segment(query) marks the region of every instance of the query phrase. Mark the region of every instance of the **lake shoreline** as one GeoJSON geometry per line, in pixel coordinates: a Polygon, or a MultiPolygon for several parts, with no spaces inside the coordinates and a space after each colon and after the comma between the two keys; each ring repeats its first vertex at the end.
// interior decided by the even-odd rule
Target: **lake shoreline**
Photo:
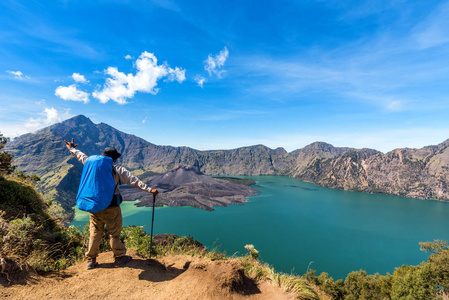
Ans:
{"type": "MultiPolygon", "coordinates": [[[[256,181],[256,186],[261,192],[259,196],[249,197],[250,201],[241,206],[218,207],[210,212],[190,207],[157,207],[155,213],[155,233],[169,233],[185,236],[189,235],[200,241],[210,249],[217,247],[228,253],[244,253],[244,245],[253,244],[260,252],[261,259],[270,263],[279,271],[289,273],[294,269],[297,274],[305,273],[310,262],[314,262],[311,268],[321,272],[327,272],[336,279],[343,278],[350,272],[361,269],[367,270],[368,274],[392,272],[402,264],[415,265],[427,259],[427,254],[419,251],[419,242],[437,239],[445,240],[449,239],[449,234],[443,229],[449,227],[449,221],[446,217],[449,213],[449,204],[438,201],[422,201],[418,199],[338,190],[322,187],[287,177],[271,176],[242,176],[256,181]]],[[[143,226],[148,233],[151,220],[152,207],[137,207],[134,202],[125,201],[122,205],[124,226],[130,225],[143,226]]],[[[72,225],[83,225],[88,219],[88,214],[83,217],[78,213],[72,225]]]]}

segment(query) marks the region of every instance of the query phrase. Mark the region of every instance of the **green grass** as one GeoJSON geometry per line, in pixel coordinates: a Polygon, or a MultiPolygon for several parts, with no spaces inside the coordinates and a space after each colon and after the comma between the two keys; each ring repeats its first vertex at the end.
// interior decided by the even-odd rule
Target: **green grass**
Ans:
{"type": "Polygon", "coordinates": [[[312,300],[317,300],[322,299],[314,288],[313,285],[304,278],[300,276],[290,275],[276,272],[274,268],[267,263],[263,263],[252,257],[250,253],[247,256],[234,258],[240,262],[247,276],[256,280],[269,282],[270,283],[281,288],[287,292],[293,293],[297,299],[312,300]]]}
{"type": "MultiPolygon", "coordinates": [[[[153,247],[151,251],[151,256],[154,258],[160,256],[176,254],[177,255],[183,254],[187,255],[207,257],[213,260],[226,260],[227,258],[225,255],[215,250],[209,251],[199,242],[191,237],[181,237],[176,235],[166,234],[153,236],[153,247]]],[[[122,229],[121,238],[128,249],[136,250],[139,255],[144,258],[149,258],[150,254],[151,237],[139,226],[129,226],[122,229]]]]}

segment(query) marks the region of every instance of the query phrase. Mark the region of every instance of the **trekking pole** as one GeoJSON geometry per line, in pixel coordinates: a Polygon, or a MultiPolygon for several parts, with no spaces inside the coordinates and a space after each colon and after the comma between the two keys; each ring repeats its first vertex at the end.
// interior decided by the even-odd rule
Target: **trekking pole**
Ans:
{"type": "Polygon", "coordinates": [[[155,206],[156,194],[153,194],[153,203],[152,216],[151,233],[150,246],[149,263],[147,264],[151,265],[151,253],[153,241],[153,230],[154,218],[155,206]]]}

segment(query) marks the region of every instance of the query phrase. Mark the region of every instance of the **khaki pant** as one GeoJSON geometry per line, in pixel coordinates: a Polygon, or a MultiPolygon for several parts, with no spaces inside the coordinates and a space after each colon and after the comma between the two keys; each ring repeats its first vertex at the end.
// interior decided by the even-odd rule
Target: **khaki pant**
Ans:
{"type": "Polygon", "coordinates": [[[114,257],[120,257],[126,255],[126,249],[124,245],[120,240],[120,235],[122,228],[122,216],[120,206],[106,208],[106,209],[97,213],[90,213],[90,237],[88,249],[85,254],[88,259],[92,259],[98,256],[99,252],[99,248],[104,231],[104,226],[106,225],[108,229],[108,233],[110,238],[110,245],[113,251],[114,257]]]}

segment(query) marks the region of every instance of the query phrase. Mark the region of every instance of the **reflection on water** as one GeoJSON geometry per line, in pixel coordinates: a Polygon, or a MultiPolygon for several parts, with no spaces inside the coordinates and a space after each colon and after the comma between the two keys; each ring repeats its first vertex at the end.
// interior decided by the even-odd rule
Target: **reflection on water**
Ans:
{"type": "Polygon", "coordinates": [[[306,191],[318,191],[318,189],[317,188],[313,188],[305,187],[294,185],[284,185],[284,187],[286,187],[297,188],[302,189],[306,191]]]}

